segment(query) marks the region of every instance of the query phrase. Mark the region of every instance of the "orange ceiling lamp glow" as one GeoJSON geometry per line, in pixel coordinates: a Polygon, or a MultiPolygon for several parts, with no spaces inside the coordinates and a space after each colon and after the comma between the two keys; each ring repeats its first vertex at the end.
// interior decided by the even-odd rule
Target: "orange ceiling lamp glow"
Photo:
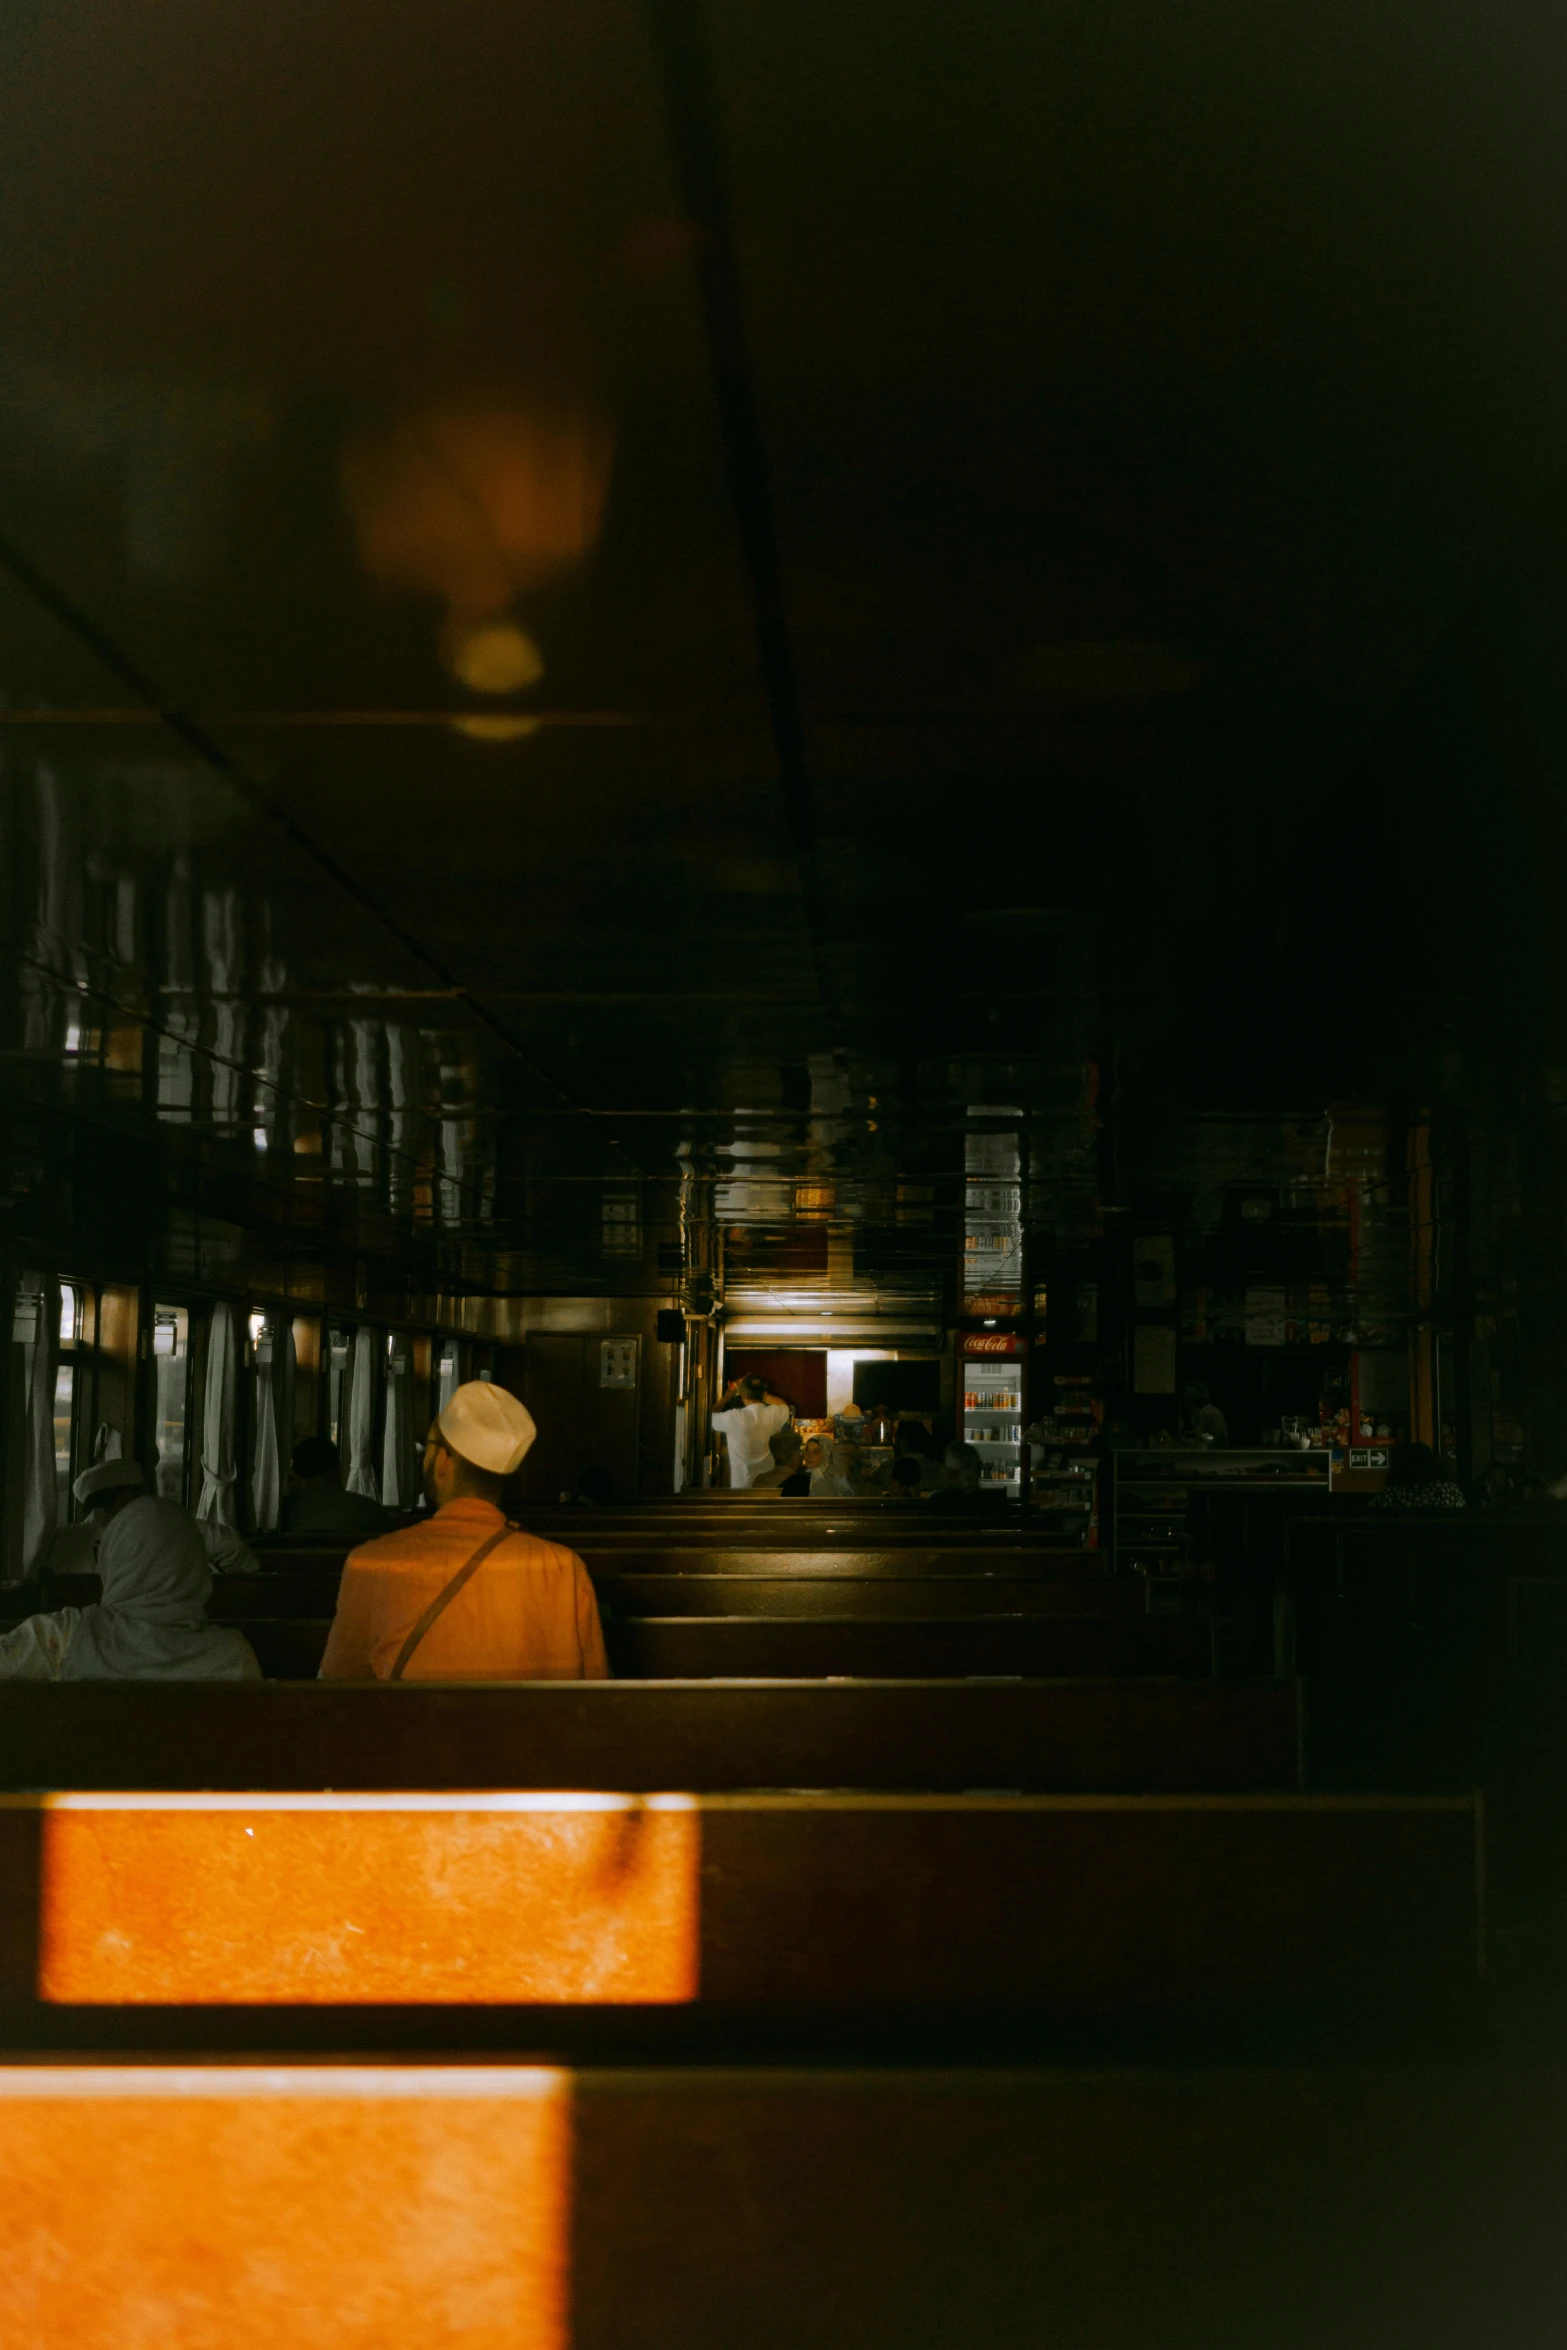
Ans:
{"type": "Polygon", "coordinates": [[[543,587],[586,558],[598,539],[611,470],[614,434],[603,418],[584,410],[453,406],[428,409],[348,444],[343,461],[343,490],[366,571],[379,585],[437,596],[455,616],[478,620],[506,613],[517,596],[543,587]]]}
{"type": "Polygon", "coordinates": [[[678,2004],[698,1995],[700,1822],[694,1798],[585,1795],[179,1795],[57,1796],[43,1804],[37,1991],[43,2001],[64,2004],[678,2004]]]}

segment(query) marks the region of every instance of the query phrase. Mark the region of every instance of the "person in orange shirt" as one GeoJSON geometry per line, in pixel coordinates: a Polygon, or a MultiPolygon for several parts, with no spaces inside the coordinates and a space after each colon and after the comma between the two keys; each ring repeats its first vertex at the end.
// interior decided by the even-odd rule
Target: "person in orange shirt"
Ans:
{"type": "Polygon", "coordinates": [[[369,1542],[348,1556],[319,1677],[325,1680],[487,1680],[604,1678],[608,1668],[594,1589],[581,1560],[569,1549],[534,1538],[508,1523],[498,1503],[504,1480],[520,1465],[537,1433],[526,1407],[502,1387],[480,1381],[459,1386],[429,1431],[424,1456],[424,1483],[434,1516],[369,1542]]]}

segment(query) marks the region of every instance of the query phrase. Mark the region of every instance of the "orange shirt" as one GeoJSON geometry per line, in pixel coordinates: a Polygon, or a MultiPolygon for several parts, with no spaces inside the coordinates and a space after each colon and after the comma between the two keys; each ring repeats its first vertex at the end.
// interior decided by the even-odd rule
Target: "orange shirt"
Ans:
{"type": "MultiPolygon", "coordinates": [[[[594,1589],[580,1558],[564,1548],[516,1531],[497,1545],[419,1643],[404,1678],[497,1680],[607,1678],[608,1669],[594,1589]]],[[[486,1539],[507,1524],[499,1508],[478,1498],[463,1497],[446,1504],[433,1518],[366,1543],[348,1556],[320,1673],[324,1680],[388,1679],[404,1639],[434,1598],[486,1539]]]]}

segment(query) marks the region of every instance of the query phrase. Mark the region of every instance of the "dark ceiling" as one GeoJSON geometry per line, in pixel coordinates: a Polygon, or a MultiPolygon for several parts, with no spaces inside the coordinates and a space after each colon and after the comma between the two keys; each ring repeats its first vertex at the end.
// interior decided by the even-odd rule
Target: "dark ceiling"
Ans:
{"type": "Polygon", "coordinates": [[[648,1232],[674,1232],[682,1175],[719,1174],[733,1225],[830,1217],[865,1227],[872,1272],[935,1265],[975,1105],[1017,1109],[1029,1126],[1037,1220],[1070,1231],[1116,1182],[1191,1189],[1309,1154],[1299,1134],[1338,1097],[1486,1090],[1486,1038],[1522,1039],[1546,990],[1561,817],[1559,485],[1567,470],[1567,48],[1553,7],[1317,0],[1312,7],[884,0],[702,9],[697,0],[309,0],[238,12],[189,0],[13,0],[0,19],[0,639],[12,1198],[45,1222],[66,1133],[86,1136],[106,1217],[165,1197],[280,1234],[280,1262],[320,1250],[322,1181],[362,1247],[417,1251],[447,1285],[569,1287],[599,1279],[602,1189],[643,1183],[648,1232]]]}

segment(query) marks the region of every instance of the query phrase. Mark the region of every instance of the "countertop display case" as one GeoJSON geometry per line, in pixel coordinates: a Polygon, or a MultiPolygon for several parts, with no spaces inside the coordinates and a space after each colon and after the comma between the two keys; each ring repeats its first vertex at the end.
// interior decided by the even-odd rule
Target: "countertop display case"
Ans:
{"type": "Polygon", "coordinates": [[[1178,1583],[1195,1579],[1202,1564],[1194,1554],[1192,1500],[1204,1491],[1282,1490],[1294,1487],[1327,1494],[1330,1456],[1325,1448],[1289,1450],[1265,1447],[1250,1449],[1184,1445],[1117,1450],[1113,1455],[1113,1521],[1116,1566],[1178,1583]]]}
{"type": "Polygon", "coordinates": [[[1055,1374],[1051,1379],[1046,1407],[1029,1427],[1030,1463],[1029,1503],[1053,1536],[1092,1550],[1100,1546],[1099,1473],[1104,1407],[1095,1383],[1084,1375],[1055,1374]]]}

